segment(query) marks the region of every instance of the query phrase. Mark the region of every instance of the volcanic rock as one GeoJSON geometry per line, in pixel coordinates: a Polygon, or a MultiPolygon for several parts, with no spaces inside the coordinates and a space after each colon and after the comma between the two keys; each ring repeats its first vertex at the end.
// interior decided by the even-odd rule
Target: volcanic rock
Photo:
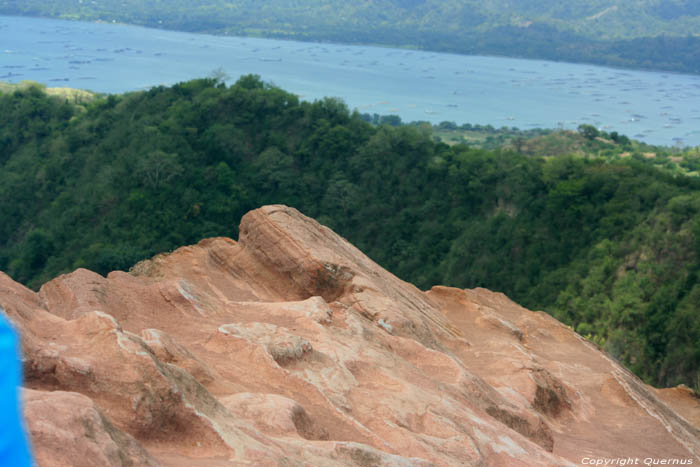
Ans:
{"type": "Polygon", "coordinates": [[[59,467],[95,467],[121,465],[126,467],[135,466],[157,466],[157,462],[147,453],[135,439],[114,427],[90,398],[77,393],[58,391],[37,391],[26,389],[24,393],[25,415],[28,422],[28,431],[33,441],[33,449],[36,462],[40,465],[59,467]]]}
{"type": "Polygon", "coordinates": [[[25,362],[25,413],[39,465],[65,465],[73,459],[97,459],[93,465],[256,466],[526,466],[576,465],[586,458],[622,458],[689,459],[700,464],[699,404],[691,390],[653,390],[586,340],[545,313],[528,311],[497,292],[436,287],[425,293],[391,275],[331,230],[289,207],[276,205],[253,210],[241,220],[239,241],[215,237],[139,263],[128,272],[114,271],[106,277],[81,269],[49,281],[36,294],[0,273],[0,304],[20,332],[25,362]]]}

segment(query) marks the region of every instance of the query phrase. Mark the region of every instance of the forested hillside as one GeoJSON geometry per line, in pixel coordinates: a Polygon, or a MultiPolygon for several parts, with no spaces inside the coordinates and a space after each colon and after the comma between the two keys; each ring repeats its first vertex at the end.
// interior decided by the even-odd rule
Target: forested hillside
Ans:
{"type": "Polygon", "coordinates": [[[0,270],[33,287],[59,274],[82,266],[102,273],[127,268],[146,257],[219,234],[236,238],[240,215],[263,204],[285,203],[334,228],[387,269],[423,288],[438,284],[466,287],[484,286],[504,293],[532,309],[545,309],[609,351],[647,381],[660,385],[683,383],[698,387],[700,360],[700,262],[700,182],[697,178],[665,173],[634,157],[616,160],[567,156],[543,158],[506,151],[490,151],[434,142],[429,131],[414,127],[372,126],[335,98],[303,103],[296,96],[266,84],[254,76],[246,76],[230,87],[214,79],[202,79],[147,91],[96,98],[86,103],[68,103],[65,97],[50,97],[35,85],[0,94],[0,270]]]}
{"type": "Polygon", "coordinates": [[[306,0],[302,2],[237,0],[209,0],[144,2],[135,0],[102,0],[98,2],[58,0],[0,0],[0,14],[42,16],[93,21],[124,22],[151,27],[210,33],[275,37],[303,40],[349,43],[377,44],[470,54],[489,54],[604,64],[616,66],[671,70],[696,73],[700,72],[700,12],[695,0],[573,0],[566,2],[558,0],[488,0],[381,0],[370,2],[351,2],[336,0],[306,0]]]}

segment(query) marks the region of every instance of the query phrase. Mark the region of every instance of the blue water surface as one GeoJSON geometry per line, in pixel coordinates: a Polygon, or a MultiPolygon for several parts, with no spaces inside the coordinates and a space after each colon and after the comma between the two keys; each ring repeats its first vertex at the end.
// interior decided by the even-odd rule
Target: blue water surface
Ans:
{"type": "Polygon", "coordinates": [[[397,114],[405,121],[425,120],[433,122],[479,123],[522,128],[575,128],[584,122],[608,131],[616,131],[653,144],[700,146],[700,76],[669,73],[622,70],[588,65],[482,56],[468,56],[389,48],[308,43],[263,39],[204,35],[160,30],[119,24],[72,22],[58,20],[0,16],[0,81],[17,82],[25,79],[38,81],[52,87],[72,87],[110,93],[138,90],[209,75],[220,67],[234,80],[240,75],[252,73],[308,100],[329,96],[340,97],[353,109],[368,113],[397,114]]]}

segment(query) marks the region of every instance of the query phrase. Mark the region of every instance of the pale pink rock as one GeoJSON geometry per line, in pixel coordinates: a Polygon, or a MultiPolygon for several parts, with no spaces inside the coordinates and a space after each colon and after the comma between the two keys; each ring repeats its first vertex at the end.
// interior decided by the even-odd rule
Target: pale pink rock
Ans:
{"type": "MultiPolygon", "coordinates": [[[[61,448],[79,455],[89,446],[103,452],[108,466],[113,452],[146,452],[163,465],[183,466],[278,465],[369,466],[530,466],[577,465],[583,457],[618,457],[691,458],[700,463],[699,433],[691,396],[681,391],[654,391],[582,338],[544,313],[527,311],[501,295],[481,289],[465,290],[437,287],[426,293],[394,277],[329,229],[285,206],[267,206],[248,213],[241,221],[239,242],[217,237],[135,264],[130,273],[117,271],[103,277],[84,269],[58,277],[33,293],[0,273],[0,304],[22,333],[27,386],[41,394],[70,390],[115,429],[133,438],[125,445],[67,443],[61,448]]],[[[49,456],[59,445],[36,436],[36,449],[49,456]]],[[[30,427],[52,415],[26,409],[30,427]]],[[[79,427],[65,423],[80,441],[87,435],[79,427]]]]}
{"type": "Polygon", "coordinates": [[[33,441],[33,454],[38,465],[44,467],[73,467],[134,466],[154,467],[159,465],[136,440],[113,426],[91,399],[78,393],[58,391],[37,391],[26,389],[23,394],[24,411],[28,424],[28,431],[33,441]]]}

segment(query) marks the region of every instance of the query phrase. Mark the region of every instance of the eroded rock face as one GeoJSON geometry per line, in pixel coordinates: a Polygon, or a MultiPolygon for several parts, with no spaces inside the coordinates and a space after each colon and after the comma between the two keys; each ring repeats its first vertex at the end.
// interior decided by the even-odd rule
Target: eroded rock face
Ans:
{"type": "Polygon", "coordinates": [[[158,464],[134,438],[115,428],[91,399],[78,393],[59,391],[37,391],[26,389],[23,396],[28,430],[33,442],[33,450],[36,462],[40,465],[60,467],[96,467],[120,465],[127,467],[144,466],[154,467],[158,464]]]}
{"type": "Polygon", "coordinates": [[[0,304],[22,334],[27,388],[25,413],[41,465],[62,465],[63,459],[95,457],[100,465],[223,466],[227,465],[420,466],[525,466],[576,465],[585,457],[646,457],[700,460],[700,433],[696,425],[700,411],[687,391],[654,391],[573,332],[544,313],[526,311],[502,295],[479,289],[470,291],[437,287],[426,293],[392,276],[335,233],[287,206],[265,206],[246,215],[241,222],[239,242],[217,237],[138,264],[130,272],[114,272],[105,278],[84,269],[56,278],[34,293],[0,274],[0,304]],[[681,417],[671,406],[685,410],[681,417]]]}

